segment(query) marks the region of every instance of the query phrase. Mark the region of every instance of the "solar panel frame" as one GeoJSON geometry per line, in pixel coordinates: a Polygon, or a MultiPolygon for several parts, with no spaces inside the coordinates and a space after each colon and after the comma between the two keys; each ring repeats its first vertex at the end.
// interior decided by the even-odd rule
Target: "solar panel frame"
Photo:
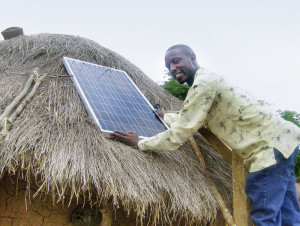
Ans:
{"type": "MultiPolygon", "coordinates": [[[[148,111],[149,114],[151,109],[151,116],[147,115],[148,118],[152,120],[154,115],[157,121],[161,124],[164,129],[160,131],[156,132],[156,134],[152,133],[150,136],[153,136],[168,129],[168,127],[162,119],[158,116],[150,102],[147,99],[128,75],[126,72],[121,70],[110,68],[100,65],[79,60],[71,58],[64,56],[63,59],[64,64],[79,95],[88,113],[92,118],[98,126],[102,132],[107,135],[113,131],[104,128],[99,121],[97,116],[91,104],[95,104],[95,102],[90,103],[86,95],[85,85],[80,83],[83,81],[79,82],[79,75],[75,73],[72,67],[72,62],[76,62],[85,65],[93,66],[99,69],[106,69],[100,76],[100,77],[108,71],[116,72],[123,75],[130,83],[135,90],[139,96],[136,97],[137,101],[141,102],[151,108],[148,111]]],[[[114,116],[112,114],[108,115],[103,114],[112,111],[115,113],[115,109],[119,108],[118,106],[114,106],[112,110],[110,105],[106,105],[100,106],[100,104],[96,107],[100,108],[105,106],[105,110],[103,111],[101,116],[110,118],[114,116]]],[[[130,114],[134,114],[140,116],[140,110],[145,110],[140,108],[139,104],[135,105],[131,105],[130,99],[127,103],[130,108],[130,114]]],[[[145,122],[141,121],[137,122],[137,120],[132,120],[132,125],[133,123],[135,128],[143,127],[144,130],[147,130],[145,122]],[[135,127],[139,124],[144,125],[144,126],[135,127]]],[[[144,135],[147,133],[139,129],[137,132],[134,128],[133,130],[138,133],[140,138],[144,138],[149,137],[144,135]]],[[[104,102],[108,101],[107,99],[109,98],[110,100],[109,104],[114,101],[114,99],[106,96],[106,99],[99,95],[92,98],[101,98],[104,102]]],[[[114,119],[120,121],[119,124],[123,124],[120,120],[119,117],[121,116],[125,118],[125,114],[121,115],[118,114],[114,119]]],[[[106,92],[105,95],[111,95],[111,92],[106,92]]],[[[114,128],[125,132],[127,132],[119,128],[114,128]]],[[[109,121],[105,121],[107,127],[108,122],[109,121]]],[[[131,124],[126,124],[130,127],[131,124]]],[[[122,119],[125,120],[130,121],[127,119],[122,119]]],[[[150,132],[148,129],[148,135],[150,132]]],[[[122,111],[123,108],[119,110],[122,111]]],[[[119,83],[116,85],[120,85],[119,83]]],[[[130,90],[131,92],[134,90],[130,90]]]]}

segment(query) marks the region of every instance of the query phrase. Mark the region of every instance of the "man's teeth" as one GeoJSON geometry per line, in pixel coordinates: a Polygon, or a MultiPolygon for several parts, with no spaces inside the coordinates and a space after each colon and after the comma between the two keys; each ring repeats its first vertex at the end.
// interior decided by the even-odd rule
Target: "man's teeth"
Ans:
{"type": "Polygon", "coordinates": [[[178,73],[177,75],[176,73],[176,79],[179,78],[182,73],[178,73]]]}

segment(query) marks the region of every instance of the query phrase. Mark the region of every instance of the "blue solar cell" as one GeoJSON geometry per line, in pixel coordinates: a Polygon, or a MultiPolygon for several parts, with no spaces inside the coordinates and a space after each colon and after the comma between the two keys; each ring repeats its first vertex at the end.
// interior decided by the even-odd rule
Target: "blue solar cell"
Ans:
{"type": "Polygon", "coordinates": [[[70,58],[64,56],[64,63],[81,98],[88,112],[104,132],[110,132],[116,129],[124,132],[132,130],[137,132],[140,137],[148,137],[153,136],[160,132],[164,131],[168,128],[157,115],[149,102],[139,90],[126,73],[126,72],[70,58]]]}

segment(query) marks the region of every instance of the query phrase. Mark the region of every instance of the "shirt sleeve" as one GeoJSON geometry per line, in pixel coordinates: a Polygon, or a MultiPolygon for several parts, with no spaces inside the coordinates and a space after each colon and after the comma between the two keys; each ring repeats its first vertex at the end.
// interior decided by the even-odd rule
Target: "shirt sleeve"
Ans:
{"type": "MultiPolygon", "coordinates": [[[[204,124],[209,110],[213,102],[216,95],[214,89],[204,82],[195,82],[190,89],[184,102],[184,106],[176,117],[172,116],[170,120],[170,127],[167,131],[160,133],[155,136],[141,140],[138,144],[139,149],[144,151],[151,150],[159,152],[165,151],[169,151],[178,149],[180,145],[189,139],[193,133],[199,129],[204,124]]],[[[170,119],[168,117],[167,121],[170,119]]]]}
{"type": "Polygon", "coordinates": [[[169,126],[175,121],[176,121],[177,115],[179,114],[175,113],[167,113],[164,115],[164,119],[163,119],[165,123],[169,126]]]}

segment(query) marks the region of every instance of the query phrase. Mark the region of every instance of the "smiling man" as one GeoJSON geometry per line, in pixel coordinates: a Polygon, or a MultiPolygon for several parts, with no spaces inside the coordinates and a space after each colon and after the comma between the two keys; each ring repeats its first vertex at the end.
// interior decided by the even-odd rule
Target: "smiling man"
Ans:
{"type": "Polygon", "coordinates": [[[255,225],[300,225],[300,210],[295,185],[295,177],[293,170],[300,143],[300,128],[272,113],[263,103],[256,100],[244,91],[227,83],[223,78],[199,66],[195,54],[191,48],[185,45],[175,45],[168,49],[165,56],[165,64],[171,74],[180,84],[188,83],[191,87],[184,102],[184,106],[178,114],[159,114],[170,127],[168,130],[152,137],[138,141],[138,134],[132,131],[125,133],[115,130],[110,137],[126,144],[144,151],[150,150],[159,152],[177,150],[179,146],[190,138],[199,128],[206,126],[231,148],[235,152],[243,158],[245,166],[250,172],[247,177],[245,190],[253,205],[251,216],[255,225]]]}
{"type": "Polygon", "coordinates": [[[196,56],[192,49],[187,46],[182,45],[182,47],[178,49],[178,46],[174,46],[168,49],[166,53],[165,59],[165,63],[166,69],[167,67],[170,72],[171,76],[175,79],[181,84],[187,83],[190,87],[193,83],[196,71],[200,68],[200,67],[196,59],[196,56]]]}

